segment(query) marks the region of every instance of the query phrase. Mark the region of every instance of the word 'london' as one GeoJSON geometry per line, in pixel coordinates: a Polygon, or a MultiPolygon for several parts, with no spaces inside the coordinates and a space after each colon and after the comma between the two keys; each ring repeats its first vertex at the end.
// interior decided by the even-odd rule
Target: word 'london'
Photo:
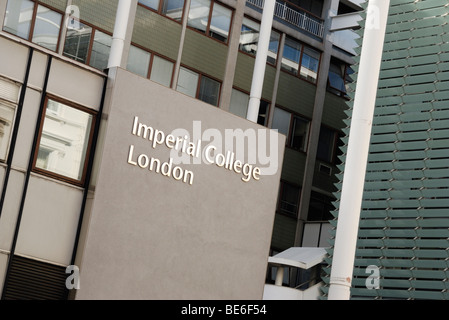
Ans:
{"type": "MultiPolygon", "coordinates": [[[[150,141],[153,149],[160,145],[164,145],[168,148],[186,154],[191,157],[200,158],[202,155],[202,140],[198,140],[196,144],[188,141],[188,136],[180,137],[176,137],[171,134],[166,135],[164,132],[139,122],[139,118],[135,115],[132,128],[132,135],[134,135],[150,141]]],[[[159,159],[142,154],[135,156],[135,146],[130,144],[128,155],[128,164],[159,173],[167,177],[173,177],[175,180],[192,185],[194,180],[194,174],[191,170],[186,170],[178,166],[174,166],[174,160],[171,156],[167,162],[163,162],[159,159]]],[[[235,159],[235,154],[229,150],[224,154],[213,154],[218,149],[212,145],[208,145],[204,150],[204,157],[208,164],[214,164],[219,167],[221,167],[242,175],[242,181],[247,182],[252,178],[257,181],[260,180],[260,167],[254,167],[250,164],[235,159]]]]}

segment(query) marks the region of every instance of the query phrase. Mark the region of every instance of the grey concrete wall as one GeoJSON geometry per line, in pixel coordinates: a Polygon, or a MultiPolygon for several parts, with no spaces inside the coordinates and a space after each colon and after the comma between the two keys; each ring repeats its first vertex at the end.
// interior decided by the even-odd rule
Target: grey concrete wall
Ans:
{"type": "MultiPolygon", "coordinates": [[[[171,156],[169,148],[164,144],[153,149],[150,141],[132,134],[134,116],[138,116],[140,122],[169,134],[175,129],[184,128],[194,137],[193,121],[200,121],[203,133],[208,129],[217,129],[223,133],[226,129],[261,130],[267,134],[270,130],[118,68],[116,73],[111,70],[107,101],[112,102],[106,108],[104,135],[104,149],[96,152],[100,156],[94,196],[87,233],[87,242],[80,245],[85,248],[82,258],[80,286],[75,299],[262,299],[264,282],[271,238],[285,139],[282,135],[273,132],[277,146],[272,158],[277,158],[279,169],[272,175],[262,175],[259,180],[242,181],[242,175],[213,164],[178,164],[184,169],[194,171],[194,181],[191,185],[129,163],[131,145],[135,146],[131,162],[136,162],[137,155],[142,154],[165,161],[171,156]]],[[[245,149],[252,154],[256,153],[255,144],[245,149]]],[[[203,134],[203,151],[209,143],[203,134]]],[[[219,145],[218,141],[212,141],[212,145],[219,145]]],[[[263,167],[260,161],[256,165],[263,167]]]]}

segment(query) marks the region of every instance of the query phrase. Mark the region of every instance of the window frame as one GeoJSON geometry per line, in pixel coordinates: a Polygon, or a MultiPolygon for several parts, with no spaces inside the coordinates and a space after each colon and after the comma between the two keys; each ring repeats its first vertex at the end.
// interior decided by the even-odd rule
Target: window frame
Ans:
{"type": "Polygon", "coordinates": [[[279,214],[283,215],[290,218],[294,218],[296,219],[298,218],[299,210],[301,202],[301,192],[302,188],[301,186],[287,181],[281,178],[279,186],[278,199],[276,207],[276,213],[279,214]],[[282,195],[284,191],[285,185],[298,189],[296,209],[294,213],[290,213],[285,211],[286,210],[281,209],[282,195]]]}
{"type": "MultiPolygon", "coordinates": [[[[332,165],[336,165],[337,163],[338,151],[339,145],[339,141],[343,135],[343,133],[339,130],[331,127],[324,124],[322,124],[320,128],[320,135],[321,133],[322,127],[333,132],[332,146],[330,147],[331,151],[330,163],[327,159],[318,158],[318,150],[317,152],[316,159],[319,161],[332,165]]],[[[318,138],[318,148],[319,146],[320,141],[318,138]]]]}
{"type": "MultiPolygon", "coordinates": [[[[316,86],[317,86],[319,78],[319,73],[321,66],[321,59],[323,54],[324,53],[319,50],[311,46],[307,45],[300,41],[291,37],[286,36],[288,37],[287,38],[293,41],[298,43],[301,47],[300,51],[300,55],[298,63],[298,69],[296,73],[296,74],[290,71],[285,69],[282,65],[284,57],[284,53],[283,55],[280,59],[281,67],[281,71],[286,72],[286,73],[316,86]],[[312,81],[302,76],[301,75],[301,70],[303,59],[305,48],[315,51],[319,54],[318,63],[318,67],[316,72],[317,74],[315,81],[312,81]]],[[[285,41],[284,46],[284,48],[287,42],[288,41],[285,41]]],[[[278,59],[279,61],[279,56],[278,59]]]]}
{"type": "MultiPolygon", "coordinates": [[[[195,73],[198,74],[198,79],[197,83],[196,92],[194,98],[215,107],[219,107],[220,102],[221,98],[222,84],[223,84],[221,80],[219,79],[203,73],[195,69],[189,67],[183,64],[181,64],[179,69],[183,68],[195,73]],[[202,77],[205,77],[218,82],[220,85],[218,92],[217,103],[217,105],[214,105],[199,99],[199,97],[201,82],[202,77]]],[[[174,89],[178,92],[181,92],[176,89],[178,88],[174,89]]],[[[179,79],[179,75],[178,73],[178,77],[179,79]]]]}
{"type": "MultiPolygon", "coordinates": [[[[231,7],[223,3],[216,0],[210,0],[210,5],[209,9],[208,20],[205,32],[203,32],[191,26],[189,26],[189,19],[188,14],[185,18],[187,19],[186,28],[187,28],[193,31],[206,36],[207,37],[227,46],[229,45],[229,43],[230,35],[234,19],[234,15],[235,11],[234,8],[231,7]],[[222,41],[210,35],[210,29],[213,11],[213,9],[215,5],[215,3],[219,4],[221,6],[230,10],[231,12],[228,34],[226,41],[222,41]]],[[[190,12],[190,7],[189,9],[189,14],[190,12]]]]}
{"type": "Polygon", "coordinates": [[[348,72],[348,70],[353,70],[349,64],[343,62],[336,59],[331,59],[331,65],[335,65],[339,67],[341,67],[341,65],[344,65],[344,72],[343,76],[340,75],[343,82],[346,91],[343,91],[338,88],[334,87],[331,83],[330,78],[331,69],[329,67],[329,72],[327,82],[327,91],[336,95],[344,98],[348,100],[350,99],[349,94],[348,96],[347,84],[350,83],[347,78],[351,75],[348,72]]]}
{"type": "MultiPolygon", "coordinates": [[[[3,23],[2,27],[2,31],[30,42],[38,46],[50,51],[57,53],[59,48],[61,44],[62,38],[61,40],[62,35],[65,13],[47,4],[37,0],[28,0],[33,2],[33,8],[32,17],[30,21],[30,27],[27,38],[22,37],[11,32],[5,29],[5,24],[3,23]],[[44,7],[61,15],[61,21],[59,25],[59,32],[57,37],[56,48],[55,50],[50,49],[37,43],[32,41],[37,17],[38,9],[39,5],[40,6],[44,7]]],[[[5,19],[6,17],[6,11],[5,13],[5,19]]],[[[6,7],[8,3],[7,1],[6,7]]],[[[6,0],[11,1],[13,0],[6,0]]]]}
{"type": "Polygon", "coordinates": [[[95,69],[103,72],[104,70],[99,69],[90,65],[94,40],[95,40],[95,32],[98,31],[105,34],[110,36],[112,39],[113,35],[111,33],[103,29],[86,22],[85,21],[81,19],[77,19],[78,18],[74,17],[71,18],[91,28],[91,32],[89,41],[88,52],[86,58],[86,62],[84,62],[78,61],[71,57],[65,54],[65,46],[67,38],[67,32],[65,35],[61,55],[70,59],[78,63],[80,63],[95,69]]]}
{"type": "MultiPolygon", "coordinates": [[[[310,136],[311,131],[310,130],[311,119],[300,114],[296,112],[290,110],[279,105],[277,105],[274,107],[284,111],[290,113],[290,119],[289,123],[288,134],[286,137],[286,147],[293,150],[303,153],[307,153],[308,148],[309,144],[310,136]],[[295,117],[307,121],[308,125],[307,132],[306,144],[303,149],[302,151],[300,148],[296,148],[292,146],[293,141],[292,136],[293,135],[294,119],[295,117]]],[[[273,129],[277,129],[275,128],[270,128],[273,129]]],[[[274,118],[274,113],[273,116],[274,118]]]]}
{"type": "Polygon", "coordinates": [[[169,88],[171,88],[173,84],[175,71],[176,63],[176,61],[172,59],[158,53],[154,51],[148,49],[140,45],[133,42],[131,42],[131,46],[133,46],[150,54],[149,64],[148,65],[148,69],[146,70],[146,74],[145,78],[150,80],[154,57],[154,56],[158,56],[158,57],[173,63],[173,68],[172,73],[170,77],[170,83],[169,88]]]}
{"type": "Polygon", "coordinates": [[[184,18],[185,20],[185,15],[186,1],[184,0],[181,18],[180,20],[177,20],[166,15],[162,13],[163,4],[165,0],[158,0],[158,8],[156,9],[154,9],[142,3],[138,2],[138,6],[140,6],[146,9],[154,12],[177,23],[182,24],[183,20],[184,18]]]}
{"type": "Polygon", "coordinates": [[[31,168],[31,171],[37,174],[80,187],[84,187],[89,161],[90,155],[92,151],[94,136],[96,119],[98,115],[96,111],[51,94],[46,94],[43,107],[41,113],[41,117],[39,125],[39,132],[36,141],[35,149],[33,151],[33,160],[31,168]],[[86,113],[92,116],[92,118],[89,135],[83,164],[82,165],[81,177],[79,180],[54,172],[40,168],[36,166],[39,152],[48,105],[48,100],[52,100],[56,102],[61,103],[67,106],[86,113]]]}

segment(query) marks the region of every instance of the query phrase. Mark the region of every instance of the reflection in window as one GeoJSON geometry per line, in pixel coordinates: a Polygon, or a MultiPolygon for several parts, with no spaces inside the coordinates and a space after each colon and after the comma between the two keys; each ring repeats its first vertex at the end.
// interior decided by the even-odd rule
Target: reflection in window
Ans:
{"type": "Polygon", "coordinates": [[[204,76],[201,77],[200,88],[198,98],[198,99],[210,104],[217,106],[218,104],[220,88],[220,83],[217,81],[204,76]]]}
{"type": "Polygon", "coordinates": [[[205,76],[183,67],[181,67],[179,73],[177,86],[176,90],[183,93],[218,107],[219,98],[219,94],[221,85],[220,82],[205,76]]]}
{"type": "Polygon", "coordinates": [[[239,49],[244,52],[254,55],[256,55],[257,51],[257,47],[259,39],[260,25],[259,23],[245,17],[243,20],[241,32],[240,36],[239,49]]]}
{"type": "Polygon", "coordinates": [[[37,5],[37,10],[35,10],[35,2],[27,0],[20,1],[8,1],[4,26],[3,30],[35,43],[56,52],[57,48],[62,20],[62,14],[41,5],[37,5]]]}
{"type": "Polygon", "coordinates": [[[93,67],[98,69],[103,70],[107,68],[109,55],[112,42],[112,38],[111,36],[97,30],[95,32],[94,40],[92,46],[91,55],[89,64],[93,67]]]}
{"type": "Polygon", "coordinates": [[[227,42],[229,34],[230,24],[232,13],[233,11],[217,3],[210,0],[192,0],[190,6],[190,7],[187,25],[212,37],[224,42],[227,42]],[[209,18],[211,10],[212,5],[212,15],[210,19],[209,18]]]}
{"type": "Polygon", "coordinates": [[[282,181],[281,180],[280,191],[278,209],[278,211],[285,214],[292,215],[296,216],[298,211],[299,206],[300,188],[282,181]]]}
{"type": "Polygon", "coordinates": [[[12,104],[5,101],[0,100],[0,160],[6,160],[7,156],[8,147],[12,129],[14,116],[15,112],[15,105],[12,104]]]}
{"type": "Polygon", "coordinates": [[[142,76],[147,78],[149,67],[151,54],[148,52],[135,46],[131,45],[128,56],[127,70],[131,72],[142,76]]]}
{"type": "Polygon", "coordinates": [[[68,57],[83,63],[87,63],[88,56],[91,36],[92,32],[92,28],[81,23],[79,22],[73,24],[73,28],[70,23],[68,28],[66,37],[65,42],[63,54],[68,57]]]}
{"type": "Polygon", "coordinates": [[[15,113],[16,105],[17,105],[20,88],[16,83],[0,78],[0,161],[6,161],[8,153],[10,140],[13,127],[14,123],[13,124],[15,113]]]}
{"type": "Polygon", "coordinates": [[[286,144],[294,149],[304,152],[308,151],[307,150],[310,121],[306,119],[279,108],[275,108],[273,118],[272,125],[272,129],[277,129],[279,133],[286,135],[287,139],[286,144]]]}
{"type": "Polygon", "coordinates": [[[192,97],[196,97],[197,88],[198,84],[199,74],[183,67],[181,67],[179,73],[177,86],[176,90],[192,97]]]}
{"type": "Polygon", "coordinates": [[[78,109],[48,98],[44,121],[41,130],[37,153],[34,166],[36,171],[63,177],[76,182],[80,183],[83,179],[87,152],[89,145],[93,120],[93,115],[78,109]]]}
{"type": "Polygon", "coordinates": [[[153,55],[153,59],[150,77],[150,79],[154,81],[167,87],[170,87],[174,65],[174,63],[155,55],[153,55]]]}
{"type": "Polygon", "coordinates": [[[281,65],[282,69],[309,81],[315,83],[316,83],[320,57],[320,52],[308,47],[301,44],[293,39],[287,38],[285,42],[283,56],[281,65]]]}
{"type": "Polygon", "coordinates": [[[25,39],[29,38],[30,31],[34,8],[34,2],[29,0],[23,0],[21,1],[8,1],[6,9],[6,13],[4,25],[3,30],[18,36],[25,39]]]}
{"type": "Polygon", "coordinates": [[[348,97],[346,92],[348,92],[347,85],[352,81],[350,76],[354,71],[350,67],[343,63],[335,60],[331,62],[329,70],[328,83],[328,90],[331,92],[344,97],[348,97]]]}
{"type": "MultiPolygon", "coordinates": [[[[230,112],[236,115],[246,119],[247,117],[247,113],[249,101],[249,94],[240,91],[233,88],[232,90],[230,106],[230,112]]],[[[267,125],[268,114],[270,105],[266,100],[261,100],[259,105],[258,124],[265,126],[267,125]]]]}
{"type": "Polygon", "coordinates": [[[279,133],[283,134],[288,137],[290,129],[291,117],[291,113],[284,110],[276,107],[274,110],[272,125],[272,129],[277,129],[279,133]]]}

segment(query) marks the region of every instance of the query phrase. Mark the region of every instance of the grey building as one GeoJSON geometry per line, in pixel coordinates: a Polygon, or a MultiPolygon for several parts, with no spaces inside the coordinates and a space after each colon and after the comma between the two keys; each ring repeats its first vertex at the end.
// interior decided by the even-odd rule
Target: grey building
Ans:
{"type": "MultiPolygon", "coordinates": [[[[98,252],[89,243],[89,225],[96,229],[95,213],[107,210],[99,204],[104,190],[121,182],[117,179],[106,183],[105,168],[116,160],[103,157],[122,139],[111,132],[125,124],[131,131],[132,119],[127,109],[143,113],[141,105],[153,100],[154,122],[166,131],[187,125],[181,119],[170,122],[165,114],[194,121],[196,116],[211,128],[226,124],[231,128],[276,129],[283,135],[280,170],[267,180],[247,189],[255,180],[234,187],[228,176],[222,179],[229,188],[206,198],[205,203],[235,214],[219,222],[237,221],[243,213],[256,220],[243,222],[254,226],[254,237],[245,249],[238,247],[251,237],[236,238],[232,253],[239,262],[253,251],[257,272],[246,295],[239,296],[230,288],[216,294],[217,298],[262,297],[263,283],[274,280],[273,270],[267,269],[266,258],[292,247],[328,247],[333,206],[340,141],[345,123],[348,96],[347,87],[352,68],[356,36],[348,27],[356,28],[361,1],[316,0],[278,1],[276,5],[257,125],[245,120],[259,35],[263,3],[256,1],[174,0],[132,1],[122,60],[118,67],[107,70],[118,1],[50,0],[8,0],[0,3],[0,110],[1,114],[0,167],[2,191],[0,201],[0,283],[3,298],[68,298],[66,266],[82,265],[85,256],[87,271],[98,252]],[[245,203],[239,192],[246,192],[252,204],[260,203],[260,207],[232,206],[245,203]],[[120,107],[116,104],[136,88],[143,88],[120,107]],[[240,201],[223,202],[228,192],[240,201]],[[256,214],[259,210],[264,215],[257,224],[256,214]],[[166,105],[166,111],[157,111],[160,105],[166,105]],[[116,119],[118,113],[123,116],[122,124],[116,119]]],[[[186,181],[199,189],[184,199],[188,204],[192,197],[198,201],[190,208],[195,208],[202,196],[212,191],[198,185],[180,165],[171,183],[186,181]]],[[[133,163],[142,168],[149,157],[134,158],[126,145],[129,156],[126,170],[133,163]]],[[[287,272],[283,280],[286,286],[296,287],[301,277],[287,272]]],[[[126,193],[125,203],[146,203],[135,193],[126,193]]],[[[168,196],[174,189],[161,183],[154,187],[168,196]]],[[[150,125],[139,115],[140,124],[150,125]]],[[[195,171],[195,180],[202,176],[195,171]]],[[[202,227],[209,228],[213,220],[202,227]]],[[[222,237],[230,239],[229,232],[222,237]]]]}

